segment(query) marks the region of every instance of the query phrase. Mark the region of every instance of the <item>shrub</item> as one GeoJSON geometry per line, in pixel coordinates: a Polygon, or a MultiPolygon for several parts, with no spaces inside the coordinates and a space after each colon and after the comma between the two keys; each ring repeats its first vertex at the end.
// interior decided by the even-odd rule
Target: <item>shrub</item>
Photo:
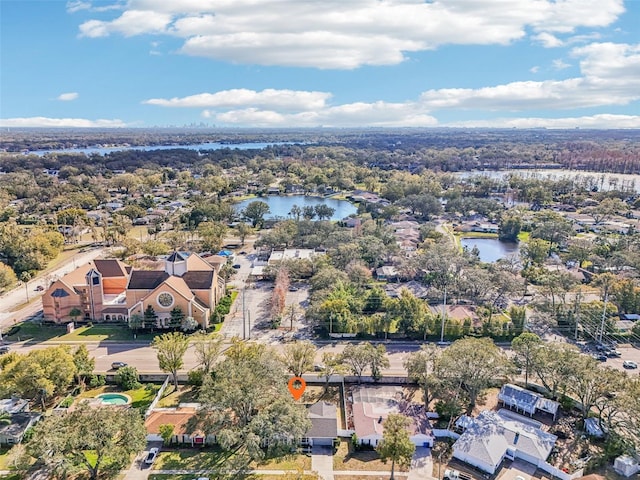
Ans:
{"type": "Polygon", "coordinates": [[[98,375],[92,374],[89,378],[89,386],[92,388],[97,388],[102,386],[106,384],[106,379],[104,375],[98,375]]]}
{"type": "Polygon", "coordinates": [[[62,408],[69,408],[73,403],[74,399],[72,396],[68,396],[60,402],[59,407],[62,408]]]}
{"type": "Polygon", "coordinates": [[[204,373],[203,369],[199,368],[198,369],[190,370],[188,373],[188,383],[189,385],[198,386],[202,386],[204,379],[204,373]]]}
{"type": "Polygon", "coordinates": [[[124,390],[131,390],[135,389],[140,388],[139,376],[136,368],[131,366],[127,366],[119,369],[115,377],[116,384],[124,390]]]}

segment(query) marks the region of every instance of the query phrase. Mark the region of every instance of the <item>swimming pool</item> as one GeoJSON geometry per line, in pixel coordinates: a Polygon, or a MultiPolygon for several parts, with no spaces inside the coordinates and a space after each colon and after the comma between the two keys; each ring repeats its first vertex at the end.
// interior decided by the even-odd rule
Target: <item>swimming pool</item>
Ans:
{"type": "Polygon", "coordinates": [[[95,397],[100,399],[103,404],[116,405],[124,405],[129,404],[131,400],[130,397],[124,394],[114,393],[104,393],[95,397]]]}

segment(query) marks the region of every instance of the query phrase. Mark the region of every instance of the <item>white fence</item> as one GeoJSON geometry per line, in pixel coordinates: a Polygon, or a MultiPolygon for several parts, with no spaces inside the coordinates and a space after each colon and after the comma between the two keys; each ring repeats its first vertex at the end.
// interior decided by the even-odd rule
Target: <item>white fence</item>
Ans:
{"type": "Polygon", "coordinates": [[[457,440],[460,436],[461,435],[457,433],[447,429],[432,429],[432,431],[433,435],[437,438],[451,438],[457,440]]]}

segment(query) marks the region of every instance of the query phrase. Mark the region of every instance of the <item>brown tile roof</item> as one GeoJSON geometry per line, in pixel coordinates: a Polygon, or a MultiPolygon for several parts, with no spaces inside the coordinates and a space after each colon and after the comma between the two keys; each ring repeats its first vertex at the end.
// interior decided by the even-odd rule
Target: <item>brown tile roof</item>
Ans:
{"type": "Polygon", "coordinates": [[[185,298],[190,300],[195,296],[189,287],[183,279],[183,278],[176,276],[169,276],[164,282],[165,284],[173,289],[185,298]]]}
{"type": "Polygon", "coordinates": [[[94,260],[95,266],[100,273],[104,277],[126,277],[126,267],[123,263],[116,259],[106,259],[104,260],[94,260]]]}
{"type": "Polygon", "coordinates": [[[75,270],[63,276],[60,280],[66,284],[67,286],[72,287],[75,285],[86,285],[86,280],[85,276],[89,270],[90,270],[94,267],[93,262],[89,262],[89,263],[82,265],[75,270]]]}
{"type": "Polygon", "coordinates": [[[207,290],[212,288],[214,278],[214,274],[213,270],[209,271],[189,271],[185,273],[182,277],[190,289],[201,290],[207,290]]]}
{"type": "Polygon", "coordinates": [[[197,411],[195,408],[188,407],[166,410],[154,410],[145,421],[145,426],[149,434],[159,434],[159,429],[160,425],[169,424],[174,426],[174,435],[179,435],[188,434],[194,432],[188,432],[186,428],[189,421],[196,415],[197,411]]]}
{"type": "Polygon", "coordinates": [[[128,286],[128,289],[143,290],[153,290],[170,276],[165,271],[161,270],[146,271],[138,270],[134,270],[131,274],[128,286]]]}
{"type": "Polygon", "coordinates": [[[187,258],[187,269],[190,271],[208,271],[214,268],[205,260],[197,254],[193,253],[187,258]]]}

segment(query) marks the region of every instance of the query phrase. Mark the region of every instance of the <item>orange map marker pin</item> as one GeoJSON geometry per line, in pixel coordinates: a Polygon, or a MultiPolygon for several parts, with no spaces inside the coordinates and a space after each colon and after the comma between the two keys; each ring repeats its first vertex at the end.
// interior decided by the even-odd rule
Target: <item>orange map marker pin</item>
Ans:
{"type": "Polygon", "coordinates": [[[288,383],[288,387],[291,394],[296,401],[301,398],[306,388],[306,383],[304,379],[300,377],[292,377],[288,383]]]}

